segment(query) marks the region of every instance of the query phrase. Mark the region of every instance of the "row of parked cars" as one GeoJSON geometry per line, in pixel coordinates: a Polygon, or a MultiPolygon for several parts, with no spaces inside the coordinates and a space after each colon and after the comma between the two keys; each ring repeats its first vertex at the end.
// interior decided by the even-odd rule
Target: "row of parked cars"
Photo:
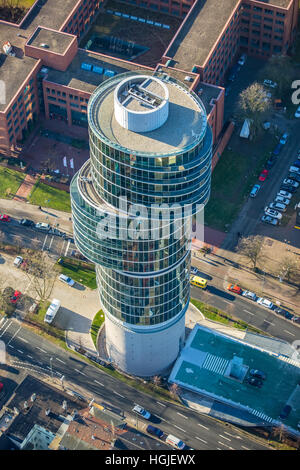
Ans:
{"type": "Polygon", "coordinates": [[[282,181],[279,191],[273,201],[266,206],[264,212],[266,213],[261,217],[262,222],[270,224],[275,226],[279,225],[284,213],[287,209],[293,195],[297,190],[299,186],[300,182],[300,149],[298,152],[297,158],[294,162],[289,168],[289,171],[287,175],[282,181]]]}
{"type": "Polygon", "coordinates": [[[228,290],[244,297],[258,303],[261,306],[274,311],[276,313],[284,317],[289,320],[293,321],[300,324],[300,317],[294,315],[287,311],[287,310],[277,306],[267,299],[262,297],[259,297],[254,293],[248,290],[243,290],[240,286],[233,284],[229,284],[227,288],[228,290]]]}

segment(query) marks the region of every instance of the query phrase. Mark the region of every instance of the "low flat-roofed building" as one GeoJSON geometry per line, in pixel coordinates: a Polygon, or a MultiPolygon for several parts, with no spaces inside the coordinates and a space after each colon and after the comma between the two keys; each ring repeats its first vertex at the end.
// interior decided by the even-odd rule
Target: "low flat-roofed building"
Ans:
{"type": "Polygon", "coordinates": [[[200,393],[212,399],[241,409],[257,418],[257,425],[277,425],[281,422],[296,432],[300,417],[300,356],[295,349],[279,346],[279,340],[257,335],[254,340],[252,334],[245,333],[243,338],[237,338],[216,330],[212,330],[198,324],[193,329],[189,336],[185,346],[175,364],[169,378],[170,382],[175,383],[185,389],[200,393]],[[259,370],[265,375],[263,379],[251,384],[249,380],[254,377],[252,370],[259,370]],[[284,419],[280,420],[280,415],[287,404],[291,406],[290,414],[284,419]],[[285,352],[284,356],[281,351],[285,352]]]}

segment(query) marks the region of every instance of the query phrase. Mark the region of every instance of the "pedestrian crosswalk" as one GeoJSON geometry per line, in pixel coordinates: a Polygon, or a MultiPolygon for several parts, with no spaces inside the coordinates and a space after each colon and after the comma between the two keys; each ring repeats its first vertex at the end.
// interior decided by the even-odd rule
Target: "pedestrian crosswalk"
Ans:
{"type": "Polygon", "coordinates": [[[208,353],[203,363],[202,368],[209,370],[209,371],[217,373],[223,375],[228,365],[229,361],[221,357],[208,353]]]}
{"type": "Polygon", "coordinates": [[[281,355],[280,354],[279,359],[288,363],[297,367],[300,367],[300,361],[297,361],[287,357],[281,355]]]}
{"type": "Polygon", "coordinates": [[[253,409],[252,408],[251,413],[254,415],[259,418],[263,421],[270,423],[274,421],[273,418],[272,418],[260,411],[253,409]]]}

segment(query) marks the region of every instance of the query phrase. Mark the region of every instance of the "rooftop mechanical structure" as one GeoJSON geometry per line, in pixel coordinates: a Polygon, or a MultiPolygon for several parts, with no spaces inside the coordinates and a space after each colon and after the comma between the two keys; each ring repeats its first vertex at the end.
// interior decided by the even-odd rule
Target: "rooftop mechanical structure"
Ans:
{"type": "Polygon", "coordinates": [[[210,196],[212,135],[202,101],[183,84],[167,76],[146,75],[133,72],[119,75],[102,83],[91,96],[88,107],[90,158],[73,178],[70,189],[75,243],[82,254],[96,265],[97,283],[102,307],[105,314],[106,349],[109,357],[122,371],[139,376],[151,376],[163,373],[175,360],[184,343],[185,327],[185,313],[188,307],[190,292],[190,260],[188,220],[196,213],[199,204],[206,204],[210,196]]]}

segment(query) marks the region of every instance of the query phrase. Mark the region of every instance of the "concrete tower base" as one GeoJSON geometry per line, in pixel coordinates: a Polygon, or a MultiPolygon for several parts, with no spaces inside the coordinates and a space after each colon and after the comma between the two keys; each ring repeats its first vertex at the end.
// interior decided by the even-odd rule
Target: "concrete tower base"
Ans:
{"type": "Polygon", "coordinates": [[[175,361],[180,351],[184,344],[185,330],[185,309],[178,316],[169,321],[157,326],[136,327],[125,323],[119,322],[105,311],[106,350],[109,357],[122,371],[132,375],[148,377],[161,374],[175,361]]]}

